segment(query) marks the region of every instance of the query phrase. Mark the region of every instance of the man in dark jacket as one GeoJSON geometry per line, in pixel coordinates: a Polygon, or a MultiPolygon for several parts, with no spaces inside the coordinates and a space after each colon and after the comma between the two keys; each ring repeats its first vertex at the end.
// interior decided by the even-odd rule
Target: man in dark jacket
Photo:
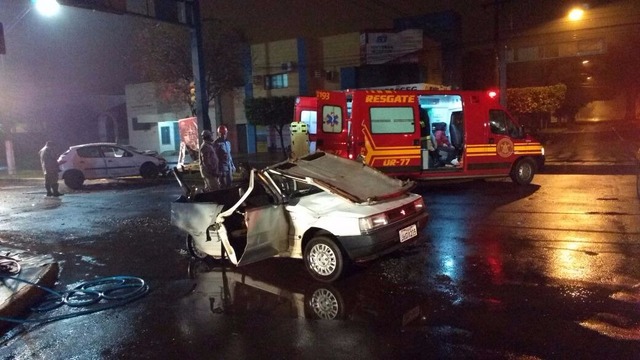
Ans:
{"type": "Polygon", "coordinates": [[[49,197],[54,196],[56,197],[64,195],[58,192],[58,178],[59,168],[57,160],[58,155],[55,151],[54,144],[52,141],[47,141],[44,147],[39,152],[42,169],[45,177],[45,188],[47,192],[46,196],[49,197]]]}
{"type": "Polygon", "coordinates": [[[219,176],[219,162],[214,143],[213,135],[211,131],[205,129],[202,133],[202,144],[200,148],[199,161],[201,175],[204,181],[204,191],[214,191],[220,189],[219,176]]]}
{"type": "Polygon", "coordinates": [[[220,184],[222,188],[227,188],[232,186],[232,175],[236,170],[231,154],[231,144],[227,137],[228,133],[228,128],[224,125],[220,125],[217,130],[219,136],[214,142],[217,151],[219,163],[219,168],[220,184]]]}

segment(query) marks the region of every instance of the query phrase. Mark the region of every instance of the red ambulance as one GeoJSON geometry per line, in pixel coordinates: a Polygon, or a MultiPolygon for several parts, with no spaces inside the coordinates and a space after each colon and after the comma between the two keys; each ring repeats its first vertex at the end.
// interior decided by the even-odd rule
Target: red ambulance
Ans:
{"type": "Polygon", "coordinates": [[[307,123],[309,128],[309,139],[314,147],[311,152],[318,150],[361,161],[392,176],[417,180],[505,177],[510,176],[514,182],[522,185],[529,184],[544,164],[544,149],[541,143],[525,131],[500,104],[495,92],[446,90],[359,90],[318,91],[316,97],[299,97],[296,103],[295,120],[307,123]],[[447,141],[450,146],[444,146],[447,141]]]}

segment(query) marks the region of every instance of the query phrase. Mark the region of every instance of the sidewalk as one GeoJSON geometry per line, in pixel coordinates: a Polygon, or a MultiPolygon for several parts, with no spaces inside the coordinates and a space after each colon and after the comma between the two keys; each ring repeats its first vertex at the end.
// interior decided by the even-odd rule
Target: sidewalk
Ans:
{"type": "MultiPolygon", "coordinates": [[[[30,309],[45,294],[44,290],[22,281],[26,281],[44,287],[53,288],[58,278],[59,265],[48,255],[34,255],[22,250],[6,247],[0,245],[0,274],[1,278],[0,287],[0,318],[23,319],[29,315],[30,309]],[[14,259],[16,263],[6,260],[14,259]],[[17,262],[18,267],[14,266],[17,262]],[[15,280],[10,278],[20,279],[15,280]]],[[[0,335],[15,325],[14,322],[0,320],[0,335]]]]}
{"type": "Polygon", "coordinates": [[[561,127],[553,127],[540,130],[534,135],[544,144],[546,159],[544,167],[540,173],[545,174],[595,174],[618,175],[636,175],[639,169],[635,156],[640,140],[640,123],[617,120],[611,121],[587,122],[581,122],[566,124],[561,127]],[[618,151],[613,155],[607,154],[607,151],[589,151],[582,153],[587,156],[578,158],[572,153],[565,152],[565,144],[571,144],[571,140],[578,134],[588,134],[591,133],[600,133],[607,134],[614,142],[618,151]]]}
{"type": "MultiPolygon", "coordinates": [[[[233,161],[237,167],[244,163],[248,163],[252,167],[259,169],[263,168],[267,166],[286,160],[286,156],[280,151],[276,152],[257,153],[245,154],[232,154],[233,161]]],[[[171,169],[177,165],[178,156],[177,155],[173,156],[165,156],[169,168],[171,169]]]]}

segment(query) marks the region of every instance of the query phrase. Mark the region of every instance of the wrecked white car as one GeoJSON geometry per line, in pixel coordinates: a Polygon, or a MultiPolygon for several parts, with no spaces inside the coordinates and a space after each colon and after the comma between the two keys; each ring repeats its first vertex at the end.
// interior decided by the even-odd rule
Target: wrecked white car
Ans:
{"type": "Polygon", "coordinates": [[[282,162],[261,170],[251,169],[248,182],[231,188],[210,192],[193,194],[175,171],[176,176],[186,193],[171,205],[171,223],[187,233],[187,247],[192,256],[222,258],[224,252],[232,263],[239,266],[272,257],[286,257],[303,259],[307,270],[317,281],[330,282],[337,280],[344,274],[350,263],[368,261],[395,250],[415,240],[427,221],[428,216],[422,196],[410,192],[415,183],[392,178],[372,168],[357,162],[320,152],[299,159],[282,162]]]}

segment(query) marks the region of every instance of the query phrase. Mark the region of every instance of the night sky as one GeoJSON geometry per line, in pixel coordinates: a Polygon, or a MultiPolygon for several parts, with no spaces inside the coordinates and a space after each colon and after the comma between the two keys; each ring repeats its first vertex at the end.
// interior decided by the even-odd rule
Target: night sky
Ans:
{"type": "Polygon", "coordinates": [[[45,17],[32,8],[29,0],[0,0],[0,20],[4,28],[6,48],[6,55],[0,55],[0,116],[5,120],[17,122],[27,119],[34,121],[44,121],[53,116],[67,116],[71,112],[84,106],[83,101],[93,95],[124,95],[125,84],[136,80],[125,60],[128,51],[129,41],[136,18],[69,7],[61,7],[61,11],[53,17],[45,17]]]}
{"type": "Polygon", "coordinates": [[[127,74],[124,56],[127,54],[128,39],[131,34],[134,18],[62,6],[59,15],[48,18],[42,16],[35,10],[29,10],[31,2],[24,0],[0,0],[0,21],[4,24],[7,54],[2,56],[2,78],[12,81],[18,80],[22,83],[34,83],[41,89],[68,89],[72,91],[97,91],[109,94],[122,93],[122,86],[127,74]]]}
{"type": "MultiPolygon", "coordinates": [[[[72,103],[88,94],[123,95],[125,84],[138,82],[126,59],[131,44],[130,40],[135,24],[140,22],[140,17],[107,13],[63,6],[57,16],[46,18],[30,8],[30,0],[0,0],[0,21],[4,25],[7,55],[0,55],[0,117],[22,117],[27,111],[53,102],[57,104],[72,103]]],[[[299,37],[316,37],[356,31],[390,29],[395,19],[451,10],[462,15],[461,37],[466,45],[491,43],[493,38],[493,9],[491,0],[416,1],[412,0],[286,0],[270,1],[244,0],[201,0],[203,19],[215,18],[242,29],[252,43],[299,37]]],[[[504,3],[528,15],[523,19],[505,16],[500,20],[510,28],[524,25],[525,21],[533,22],[560,16],[570,0],[512,0],[504,3]]]]}

